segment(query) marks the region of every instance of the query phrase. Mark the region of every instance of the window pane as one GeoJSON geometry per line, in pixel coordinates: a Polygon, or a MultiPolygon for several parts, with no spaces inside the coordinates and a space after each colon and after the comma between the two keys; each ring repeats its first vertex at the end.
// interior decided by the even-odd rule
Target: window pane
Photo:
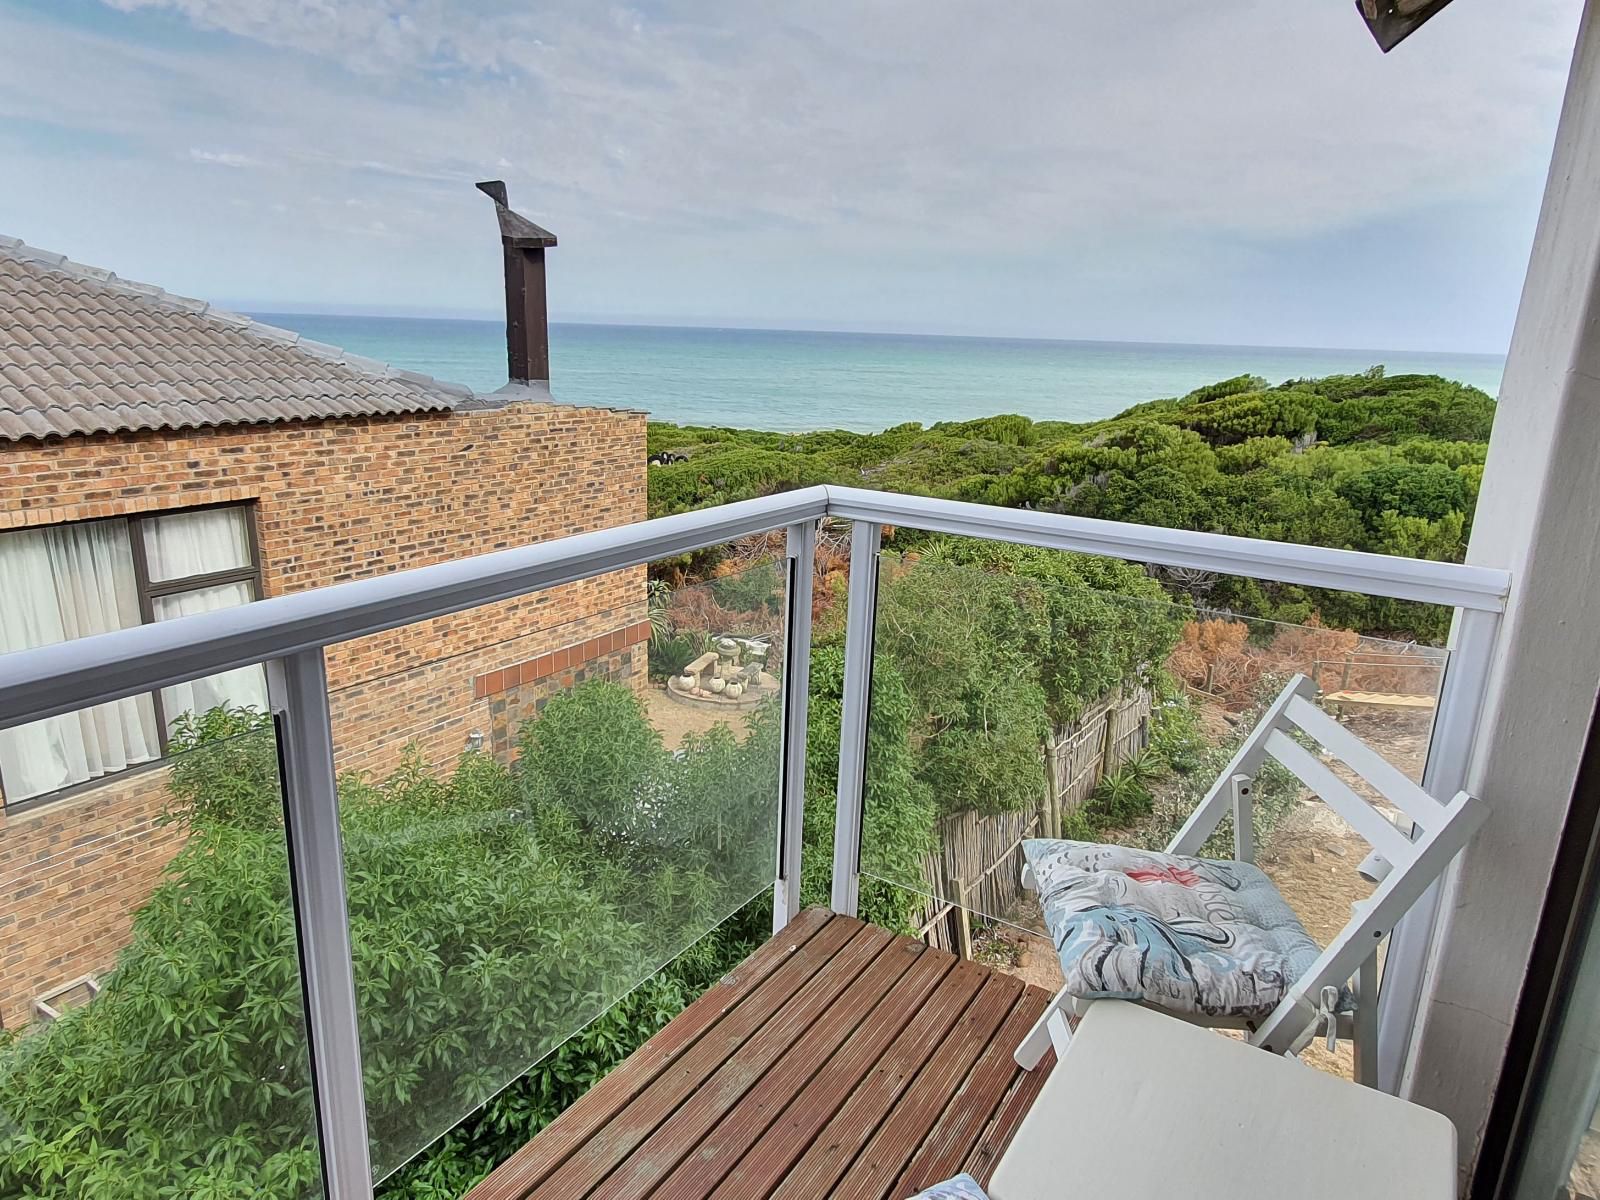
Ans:
{"type": "MultiPolygon", "coordinates": [[[[138,625],[140,614],[126,521],[110,520],[0,534],[0,654],[138,625]]],[[[157,758],[159,749],[154,709],[148,697],[135,697],[0,732],[0,774],[9,804],[50,792],[157,758]]]]}
{"type": "MultiPolygon", "coordinates": [[[[162,702],[170,734],[177,726],[181,717],[188,712],[200,715],[224,705],[236,708],[247,707],[266,712],[267,698],[264,672],[260,664],[245,667],[167,687],[162,690],[162,702]]],[[[255,599],[253,583],[235,582],[152,599],[154,618],[159,621],[241,605],[255,599]]]]}
{"type": "Polygon", "coordinates": [[[176,513],[141,521],[149,576],[153,583],[249,567],[252,562],[246,510],[241,506],[176,513]]]}

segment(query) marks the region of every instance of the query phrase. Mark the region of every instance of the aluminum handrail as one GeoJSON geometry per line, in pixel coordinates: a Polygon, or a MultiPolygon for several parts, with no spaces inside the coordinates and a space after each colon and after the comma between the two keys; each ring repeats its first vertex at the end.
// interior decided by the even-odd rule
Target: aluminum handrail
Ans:
{"type": "Polygon", "coordinates": [[[1206,570],[1211,572],[1486,611],[1503,611],[1510,584],[1510,574],[1503,570],[1299,544],[953,501],[855,488],[828,487],[830,516],[1128,559],[1144,563],[1206,570]]]}
{"type": "Polygon", "coordinates": [[[215,673],[373,634],[824,516],[826,489],[812,488],[610,528],[344,583],[313,588],[240,606],[148,624],[0,656],[0,729],[215,673]]]}
{"type": "Polygon", "coordinates": [[[204,676],[357,638],[825,516],[1035,545],[1490,612],[1503,611],[1510,575],[1495,569],[1116,522],[845,487],[817,486],[329,586],[0,656],[0,729],[204,676]]]}

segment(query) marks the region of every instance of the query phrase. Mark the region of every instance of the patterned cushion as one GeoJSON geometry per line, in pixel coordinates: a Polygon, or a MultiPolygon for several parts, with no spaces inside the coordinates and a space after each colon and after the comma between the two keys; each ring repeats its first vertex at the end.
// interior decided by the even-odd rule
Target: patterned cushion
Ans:
{"type": "Polygon", "coordinates": [[[950,1180],[932,1187],[916,1195],[910,1200],[988,1200],[987,1195],[974,1178],[965,1173],[950,1180]]]}
{"type": "Polygon", "coordinates": [[[1224,860],[1200,859],[1106,845],[1056,840],[1028,840],[1023,846],[1038,885],[1044,917],[1059,954],[1069,994],[1086,999],[1118,998],[1143,1001],[1170,1010],[1257,1021],[1267,1016],[1322,952],[1265,875],[1254,865],[1224,860]]]}

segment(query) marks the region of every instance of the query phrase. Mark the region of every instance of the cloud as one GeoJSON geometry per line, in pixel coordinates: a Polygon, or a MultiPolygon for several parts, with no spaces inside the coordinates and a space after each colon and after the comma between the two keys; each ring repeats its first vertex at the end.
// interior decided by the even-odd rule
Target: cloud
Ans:
{"type": "Polygon", "coordinates": [[[232,151],[222,150],[209,150],[197,147],[190,147],[188,157],[192,162],[235,168],[247,168],[259,165],[257,160],[247,155],[232,151]]]}
{"type": "MultiPolygon", "coordinates": [[[[466,185],[488,173],[505,174],[515,201],[601,268],[580,298],[592,310],[665,296],[687,276],[714,290],[703,307],[726,312],[751,302],[748,280],[717,277],[709,258],[771,280],[767,312],[789,304],[782,288],[830,301],[824,263],[835,273],[834,301],[925,291],[929,261],[945,263],[941,287],[958,284],[962,261],[1031,273],[1042,262],[1064,289],[1091,278],[1126,288],[1171,286],[1180,259],[1194,275],[1311,240],[1498,204],[1525,225],[1528,189],[1546,157],[1576,17],[1559,0],[1453,7],[1393,56],[1379,55],[1348,6],[1158,0],[1136,5],[1020,0],[998,7],[896,0],[805,6],[768,0],[548,0],[539,6],[467,0],[107,0],[102,31],[0,13],[0,41],[23,48],[0,80],[0,111],[138,141],[180,163],[168,177],[128,165],[158,222],[161,192],[262,207],[260,287],[334,288],[328,277],[372,277],[362,246],[417,245],[408,287],[436,269],[443,300],[468,299],[446,262],[488,262],[465,223],[482,203],[466,185]],[[354,195],[380,203],[382,220],[352,228],[343,202],[354,195]],[[318,277],[293,279],[284,246],[298,243],[318,277]]],[[[6,210],[34,208],[13,184],[0,183],[6,210]]]]}

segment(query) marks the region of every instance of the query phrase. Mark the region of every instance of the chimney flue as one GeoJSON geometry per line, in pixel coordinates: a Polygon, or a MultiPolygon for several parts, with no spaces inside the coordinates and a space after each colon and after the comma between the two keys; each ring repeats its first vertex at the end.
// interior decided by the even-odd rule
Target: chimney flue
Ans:
{"type": "Polygon", "coordinates": [[[503,248],[506,296],[506,315],[509,377],[512,382],[548,381],[550,377],[545,265],[545,248],[557,245],[557,237],[508,208],[508,194],[504,181],[493,180],[476,183],[477,188],[495,201],[503,248]]]}

